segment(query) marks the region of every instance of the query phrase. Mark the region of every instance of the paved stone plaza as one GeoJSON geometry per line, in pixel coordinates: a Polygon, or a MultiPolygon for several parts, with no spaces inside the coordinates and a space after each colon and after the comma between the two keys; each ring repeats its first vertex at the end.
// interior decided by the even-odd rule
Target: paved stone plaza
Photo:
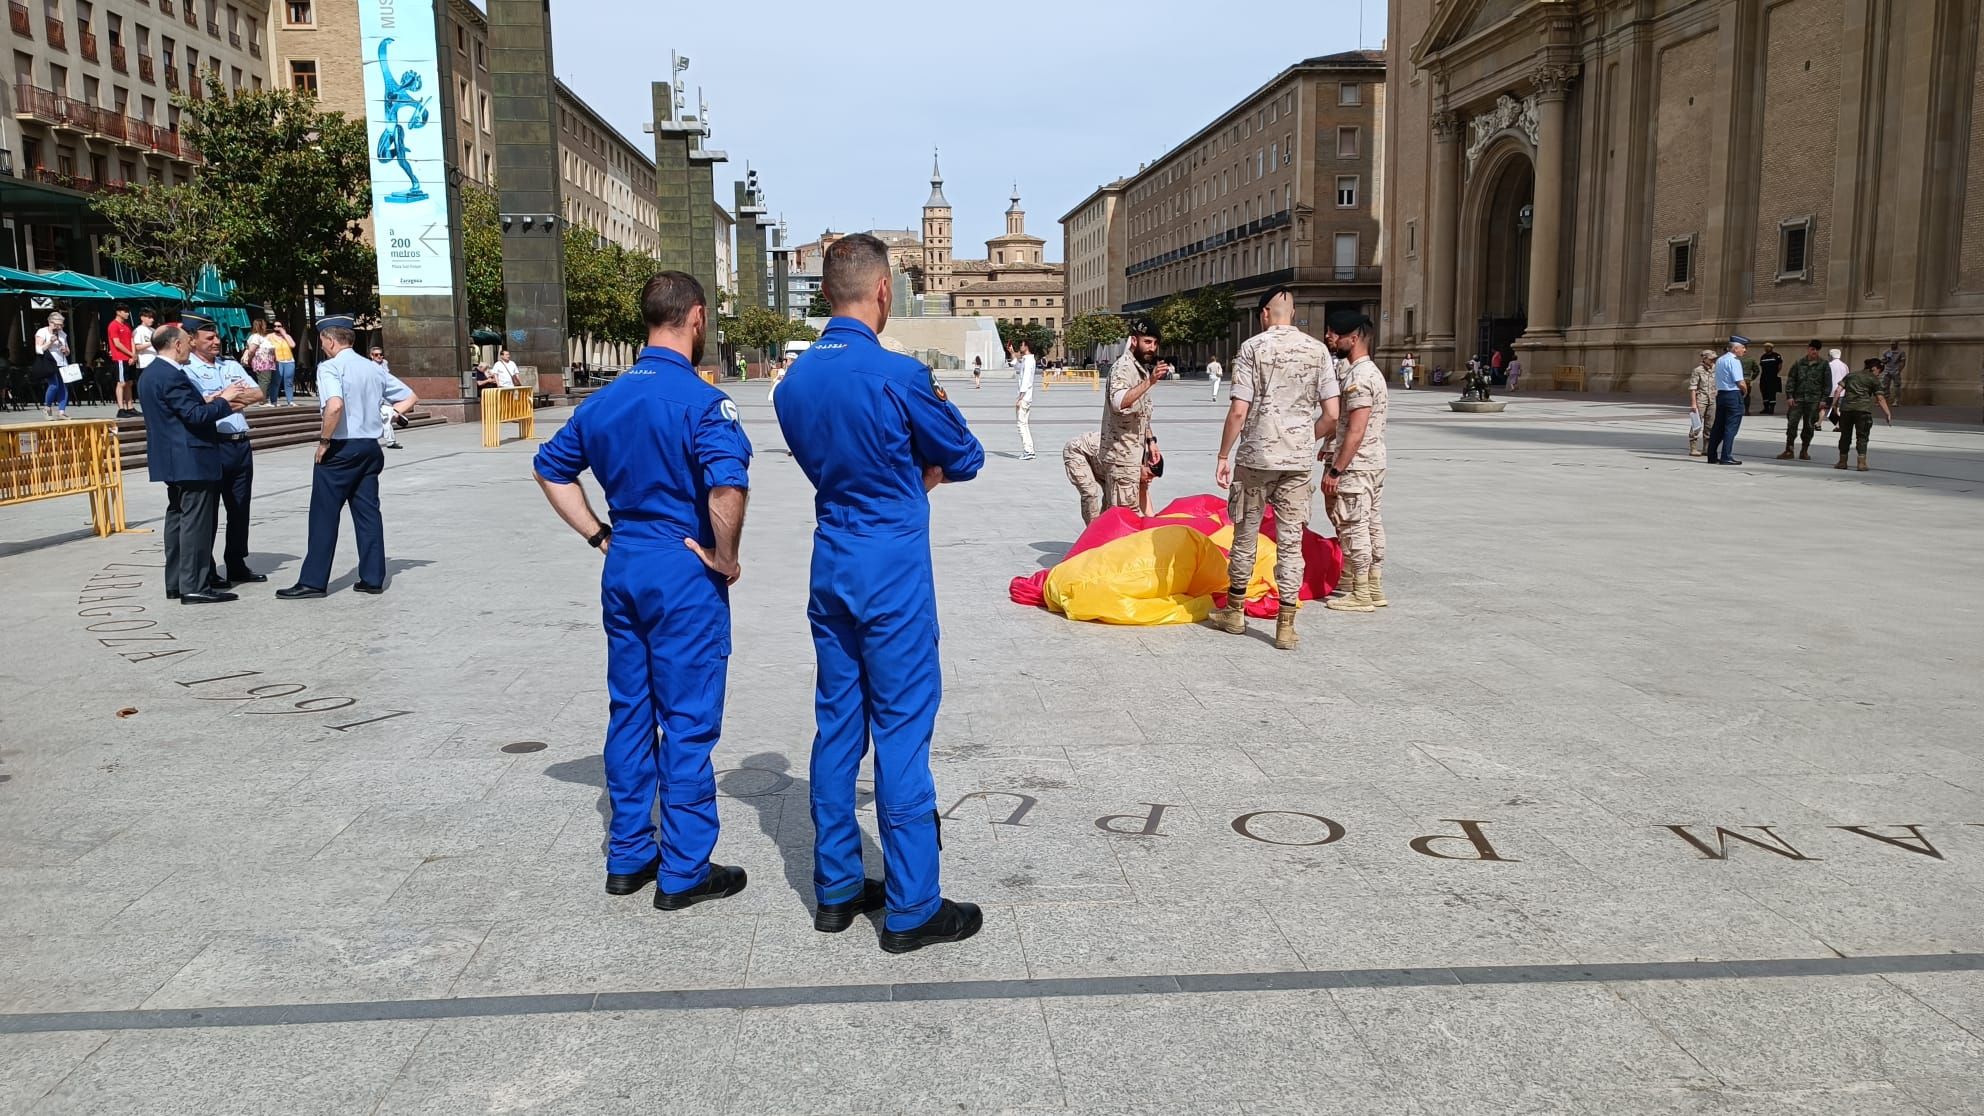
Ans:
{"type": "MultiPolygon", "coordinates": [[[[80,499],[0,511],[8,638],[0,739],[0,1110],[47,1112],[788,1112],[1957,1114],[1984,1111],[1984,520],[1984,436],[1973,426],[1876,427],[1871,474],[1773,460],[1782,419],[1750,419],[1733,469],[1688,460],[1680,408],[1516,397],[1504,416],[1454,416],[1443,392],[1393,394],[1387,610],[1371,617],[1306,610],[1300,652],[1198,628],[1103,629],[1010,604],[1006,583],[1057,558],[1081,527],[1058,446],[1096,423],[1099,395],[1056,385],[1033,408],[1038,460],[1017,461],[1007,379],[949,384],[991,454],[980,480],[937,492],[934,535],[945,631],[946,699],[935,748],[949,893],[987,906],[976,940],[891,958],[866,920],[839,937],[812,931],[807,785],[812,659],[803,615],[811,493],[783,447],[760,383],[735,390],[757,448],[723,744],[720,859],[752,874],[741,896],[672,915],[601,893],[603,674],[594,553],[553,518],[529,476],[529,443],[484,450],[472,426],[411,431],[383,479],[391,592],[279,603],[302,553],[310,457],[299,448],[259,456],[255,547],[273,579],[232,606],[181,609],[162,600],[156,534],[87,537],[80,499]]],[[[1202,383],[1163,387],[1156,415],[1170,464],[1161,498],[1209,490],[1220,415],[1202,383]]],[[[133,526],[157,527],[163,494],[136,477],[129,492],[133,526]]],[[[348,525],[333,589],[354,581],[348,525]]]]}

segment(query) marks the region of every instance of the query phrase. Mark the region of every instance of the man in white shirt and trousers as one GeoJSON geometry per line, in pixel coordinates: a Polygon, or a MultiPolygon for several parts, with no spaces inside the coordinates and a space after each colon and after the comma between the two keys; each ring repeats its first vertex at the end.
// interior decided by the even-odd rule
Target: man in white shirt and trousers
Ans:
{"type": "Polygon", "coordinates": [[[1219,389],[1224,370],[1215,356],[1208,363],[1207,370],[1211,383],[1211,399],[1216,403],[1219,398],[1219,389]]]}
{"type": "Polygon", "coordinates": [[[1013,361],[1018,383],[1016,402],[1016,422],[1022,446],[1021,460],[1031,460],[1035,458],[1034,448],[1029,423],[1030,407],[1033,393],[1036,370],[1036,361],[1027,341],[1023,340],[1019,342],[1019,354],[1013,361]]]}

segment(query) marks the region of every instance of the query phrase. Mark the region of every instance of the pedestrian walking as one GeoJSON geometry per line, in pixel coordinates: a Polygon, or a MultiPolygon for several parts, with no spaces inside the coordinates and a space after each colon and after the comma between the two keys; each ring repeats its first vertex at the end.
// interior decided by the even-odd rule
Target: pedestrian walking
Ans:
{"type": "Polygon", "coordinates": [[[1215,483],[1229,491],[1229,517],[1232,522],[1227,605],[1211,614],[1212,626],[1232,634],[1245,634],[1247,592],[1253,576],[1259,533],[1267,507],[1274,509],[1276,532],[1275,583],[1280,600],[1274,642],[1277,649],[1292,650],[1298,645],[1297,619],[1304,568],[1302,535],[1310,516],[1313,476],[1319,444],[1327,428],[1334,425],[1339,388],[1324,344],[1293,326],[1295,305],[1291,290],[1278,285],[1262,295],[1257,310],[1261,331],[1244,342],[1236,355],[1230,399],[1215,468],[1215,483]]]}
{"type": "Polygon", "coordinates": [[[706,294],[697,279],[680,271],[664,271],[647,280],[639,299],[648,340],[632,367],[589,398],[533,458],[537,481],[560,518],[605,557],[601,578],[602,622],[606,632],[609,712],[603,755],[609,804],[606,893],[625,896],[656,880],[655,908],[673,911],[738,893],[748,884],[745,870],[711,861],[720,830],[711,752],[720,739],[731,642],[729,591],[741,575],[739,548],[747,503],[752,449],[732,399],[697,375],[709,332],[706,294]],[[604,523],[593,510],[578,477],[590,469],[610,513],[604,523]]]}
{"type": "MultiPolygon", "coordinates": [[[[231,584],[267,582],[267,575],[255,572],[247,565],[254,472],[252,447],[246,414],[238,412],[219,419],[215,426],[221,463],[220,500],[227,519],[223,547],[224,575],[218,580],[231,584]]],[[[264,393],[237,361],[221,358],[222,343],[213,319],[186,312],[179,322],[190,338],[185,373],[207,403],[218,400],[232,384],[244,409],[263,401],[264,393]]]]}
{"type": "Polygon", "coordinates": [[[1892,404],[1898,404],[1903,386],[1903,375],[1907,357],[1901,340],[1897,339],[1881,354],[1882,378],[1887,400],[1892,404]]]}
{"type": "Polygon", "coordinates": [[[295,343],[281,321],[274,321],[264,341],[272,351],[276,369],[276,378],[273,382],[275,390],[269,394],[281,393],[281,406],[293,406],[296,375],[295,343]]]}
{"type": "Polygon", "coordinates": [[[1782,390],[1782,377],[1783,357],[1776,351],[1773,343],[1764,342],[1763,353],[1757,361],[1761,379],[1759,387],[1762,399],[1762,413],[1766,415],[1774,414],[1777,399],[1782,390]]]}
{"type": "Polygon", "coordinates": [[[1508,390],[1512,392],[1517,391],[1522,371],[1520,357],[1512,354],[1506,366],[1506,385],[1508,390]]]}
{"type": "Polygon", "coordinates": [[[1831,408],[1829,414],[1833,429],[1836,433],[1843,428],[1837,401],[1840,386],[1851,370],[1842,357],[1842,351],[1837,348],[1829,349],[1829,364],[1830,384],[1828,397],[1831,402],[1831,408]]]}
{"type": "Polygon", "coordinates": [[[1868,471],[1868,443],[1871,431],[1874,407],[1878,405],[1888,425],[1892,426],[1892,410],[1887,394],[1887,378],[1883,361],[1878,358],[1867,358],[1861,369],[1848,374],[1835,391],[1835,399],[1842,424],[1839,443],[1839,456],[1834,468],[1841,470],[1848,469],[1848,449],[1857,443],[1857,471],[1868,471]]]}
{"type": "Polygon", "coordinates": [[[81,381],[81,368],[73,359],[71,342],[65,330],[65,317],[59,311],[48,316],[45,326],[37,330],[34,339],[36,355],[34,369],[46,381],[43,408],[48,420],[68,419],[66,408],[69,397],[69,384],[81,381]]]}
{"type": "Polygon", "coordinates": [[[138,389],[145,416],[147,468],[150,481],[166,484],[167,502],[163,532],[166,595],[185,604],[227,603],[239,598],[213,582],[213,551],[226,465],[218,422],[239,413],[248,397],[242,385],[230,382],[213,399],[205,399],[184,368],[190,357],[191,339],[179,325],[160,326],[153,334],[154,358],[140,375],[138,389]]]}
{"type": "Polygon", "coordinates": [[[1792,366],[1786,386],[1787,406],[1787,424],[1784,449],[1777,457],[1781,460],[1794,458],[1794,441],[1797,446],[1796,457],[1801,460],[1810,460],[1809,448],[1814,436],[1823,410],[1831,393],[1831,371],[1822,353],[1821,342],[1815,339],[1809,342],[1805,355],[1792,366]]]}
{"type": "Polygon", "coordinates": [[[1207,370],[1211,385],[1211,401],[1218,402],[1220,383],[1225,371],[1218,359],[1214,357],[1208,363],[1207,370]]]}
{"type": "Polygon", "coordinates": [[[1381,501],[1387,471],[1386,434],[1388,399],[1386,380],[1370,356],[1376,330],[1367,315],[1345,309],[1329,316],[1326,341],[1352,364],[1341,385],[1341,434],[1332,450],[1322,486],[1328,508],[1346,557],[1345,573],[1352,579],[1352,589],[1325,602],[1328,609],[1368,613],[1389,605],[1382,583],[1382,565],[1387,552],[1381,501]]]}
{"type": "Polygon", "coordinates": [[[401,415],[418,403],[413,393],[390,373],[357,352],[353,318],[341,315],[321,319],[318,326],[320,346],[325,358],[316,367],[322,419],[317,444],[310,501],[307,551],[296,584],[276,592],[284,600],[325,596],[343,510],[349,505],[359,562],[357,592],[376,595],[385,592],[387,570],[377,481],[385,460],[380,443],[380,401],[390,402],[401,415]]]}
{"type": "Polygon", "coordinates": [[[1716,409],[1707,452],[1708,464],[1743,464],[1733,456],[1735,441],[1744,412],[1744,387],[1746,383],[1742,359],[1747,350],[1748,339],[1734,334],[1729,340],[1728,349],[1715,362],[1716,409]]]}
{"type": "Polygon", "coordinates": [[[137,374],[133,344],[134,333],[129,306],[119,304],[115,307],[113,319],[106,328],[106,340],[115,369],[115,397],[117,418],[137,417],[138,413],[133,406],[137,374]]]}
{"type": "Polygon", "coordinates": [[[1705,457],[1710,440],[1716,414],[1715,373],[1714,367],[1717,354],[1711,349],[1702,349],[1698,355],[1697,365],[1689,372],[1688,395],[1690,407],[1689,457],[1705,457]]]}
{"type": "Polygon", "coordinates": [[[811,803],[815,835],[815,929],[842,932],[862,913],[887,907],[879,945],[892,954],[970,938],[984,923],[980,907],[944,898],[940,886],[940,820],[929,754],[941,697],[942,673],[929,529],[929,493],[941,484],[969,481],[983,468],[983,450],[928,368],[912,358],[887,352],[877,340],[893,304],[888,248],[871,234],[855,234],[836,241],[823,256],[823,289],[834,313],[820,339],[795,362],[775,410],[786,444],[817,493],[808,606],[817,664],[811,803]],[[857,778],[872,741],[874,806],[883,853],[884,881],[866,879],[857,814],[857,778]]]}
{"type": "Polygon", "coordinates": [[[1036,373],[1036,363],[1028,342],[1022,339],[1018,345],[1018,356],[1011,359],[1018,383],[1015,413],[1021,445],[1021,460],[1033,460],[1035,456],[1032,436],[1030,430],[1030,412],[1036,373]]]}
{"type": "Polygon", "coordinates": [[[1167,362],[1156,360],[1158,333],[1155,324],[1140,316],[1129,321],[1126,350],[1116,358],[1103,389],[1103,415],[1101,429],[1102,482],[1104,506],[1138,507],[1138,488],[1147,454],[1147,445],[1151,435],[1152,389],[1171,367],[1167,362]]]}

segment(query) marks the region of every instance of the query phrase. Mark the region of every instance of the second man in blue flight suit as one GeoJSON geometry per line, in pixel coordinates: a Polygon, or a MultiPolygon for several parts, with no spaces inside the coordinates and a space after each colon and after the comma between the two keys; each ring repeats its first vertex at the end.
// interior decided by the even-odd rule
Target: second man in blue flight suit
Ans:
{"type": "Polygon", "coordinates": [[[609,718],[604,756],[610,811],[606,892],[628,895],[658,877],[654,906],[668,911],[735,894],[746,886],[746,871],[710,862],[719,831],[712,752],[720,736],[730,650],[729,586],[739,578],[738,549],[746,505],[751,447],[731,398],[697,377],[707,330],[707,307],[701,283],[685,273],[667,270],[647,281],[640,299],[649,341],[632,367],[586,401],[534,457],[538,482],[560,517],[606,557],[600,590],[608,645],[609,718]],[[577,480],[589,468],[604,493],[612,525],[601,523],[577,480]],[[661,803],[659,841],[653,821],[657,796],[661,803]]]}
{"type": "Polygon", "coordinates": [[[816,832],[816,930],[844,931],[857,915],[887,905],[881,947],[893,954],[969,938],[983,925],[979,907],[942,898],[939,877],[940,824],[929,752],[941,695],[938,624],[929,536],[929,491],[938,484],[971,480],[983,466],[983,449],[923,364],[881,348],[877,335],[888,319],[892,293],[887,248],[872,235],[856,234],[835,242],[825,255],[822,284],[835,317],[786,375],[774,404],[786,443],[817,493],[808,610],[817,659],[815,739],[811,762],[811,803],[816,832]],[[885,864],[886,884],[865,879],[856,816],[856,779],[872,738],[877,816],[885,864]]]}

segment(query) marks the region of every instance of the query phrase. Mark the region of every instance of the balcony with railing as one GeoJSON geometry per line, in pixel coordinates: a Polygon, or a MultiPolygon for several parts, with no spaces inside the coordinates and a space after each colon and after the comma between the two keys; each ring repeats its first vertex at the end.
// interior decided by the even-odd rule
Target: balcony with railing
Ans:
{"type": "Polygon", "coordinates": [[[184,19],[186,24],[197,29],[200,22],[190,1],[184,11],[184,19]]]}
{"type": "Polygon", "coordinates": [[[180,89],[180,79],[176,68],[169,65],[165,68],[164,74],[165,86],[172,92],[177,93],[180,89]]]}
{"type": "Polygon", "coordinates": [[[128,59],[126,48],[120,44],[113,44],[110,49],[110,63],[114,71],[121,73],[128,73],[128,59]]]}
{"type": "Polygon", "coordinates": [[[94,62],[99,61],[98,43],[95,34],[87,30],[79,32],[79,44],[81,56],[87,61],[94,62]]]}
{"type": "Polygon", "coordinates": [[[13,0],[9,5],[10,26],[16,34],[32,38],[32,18],[30,9],[23,3],[13,0]]]}
{"type": "Polygon", "coordinates": [[[239,49],[242,45],[242,37],[238,32],[230,31],[228,34],[228,41],[233,48],[239,49]]]}
{"type": "Polygon", "coordinates": [[[138,61],[138,73],[141,80],[147,83],[155,83],[155,73],[153,60],[147,56],[141,56],[138,61]]]}
{"type": "Polygon", "coordinates": [[[257,59],[261,58],[263,53],[260,41],[257,39],[249,42],[248,47],[250,54],[257,59]]]}
{"type": "Polygon", "coordinates": [[[204,82],[198,73],[189,74],[187,92],[192,101],[202,101],[206,99],[206,91],[204,82]]]}
{"type": "Polygon", "coordinates": [[[175,14],[175,9],[173,0],[157,0],[157,6],[160,14],[167,16],[171,16],[175,14]]]}
{"type": "Polygon", "coordinates": [[[121,143],[126,142],[128,131],[127,118],[122,114],[112,109],[100,109],[96,111],[93,131],[97,134],[121,143]]]}
{"type": "Polygon", "coordinates": [[[165,128],[153,126],[152,147],[163,154],[175,157],[181,157],[183,149],[179,135],[165,128]]]}
{"type": "Polygon", "coordinates": [[[86,101],[65,96],[55,97],[56,128],[85,132],[94,129],[96,109],[86,101]]]}
{"type": "Polygon", "coordinates": [[[0,176],[13,177],[15,173],[13,164],[11,151],[0,149],[0,176]]]}
{"type": "Polygon", "coordinates": [[[15,88],[15,114],[18,118],[31,119],[52,123],[56,120],[55,94],[51,91],[34,85],[29,82],[18,82],[15,88]]]}
{"type": "Polygon", "coordinates": [[[60,49],[66,49],[66,31],[65,24],[60,20],[50,17],[45,20],[46,34],[46,40],[50,47],[60,49]]]}

